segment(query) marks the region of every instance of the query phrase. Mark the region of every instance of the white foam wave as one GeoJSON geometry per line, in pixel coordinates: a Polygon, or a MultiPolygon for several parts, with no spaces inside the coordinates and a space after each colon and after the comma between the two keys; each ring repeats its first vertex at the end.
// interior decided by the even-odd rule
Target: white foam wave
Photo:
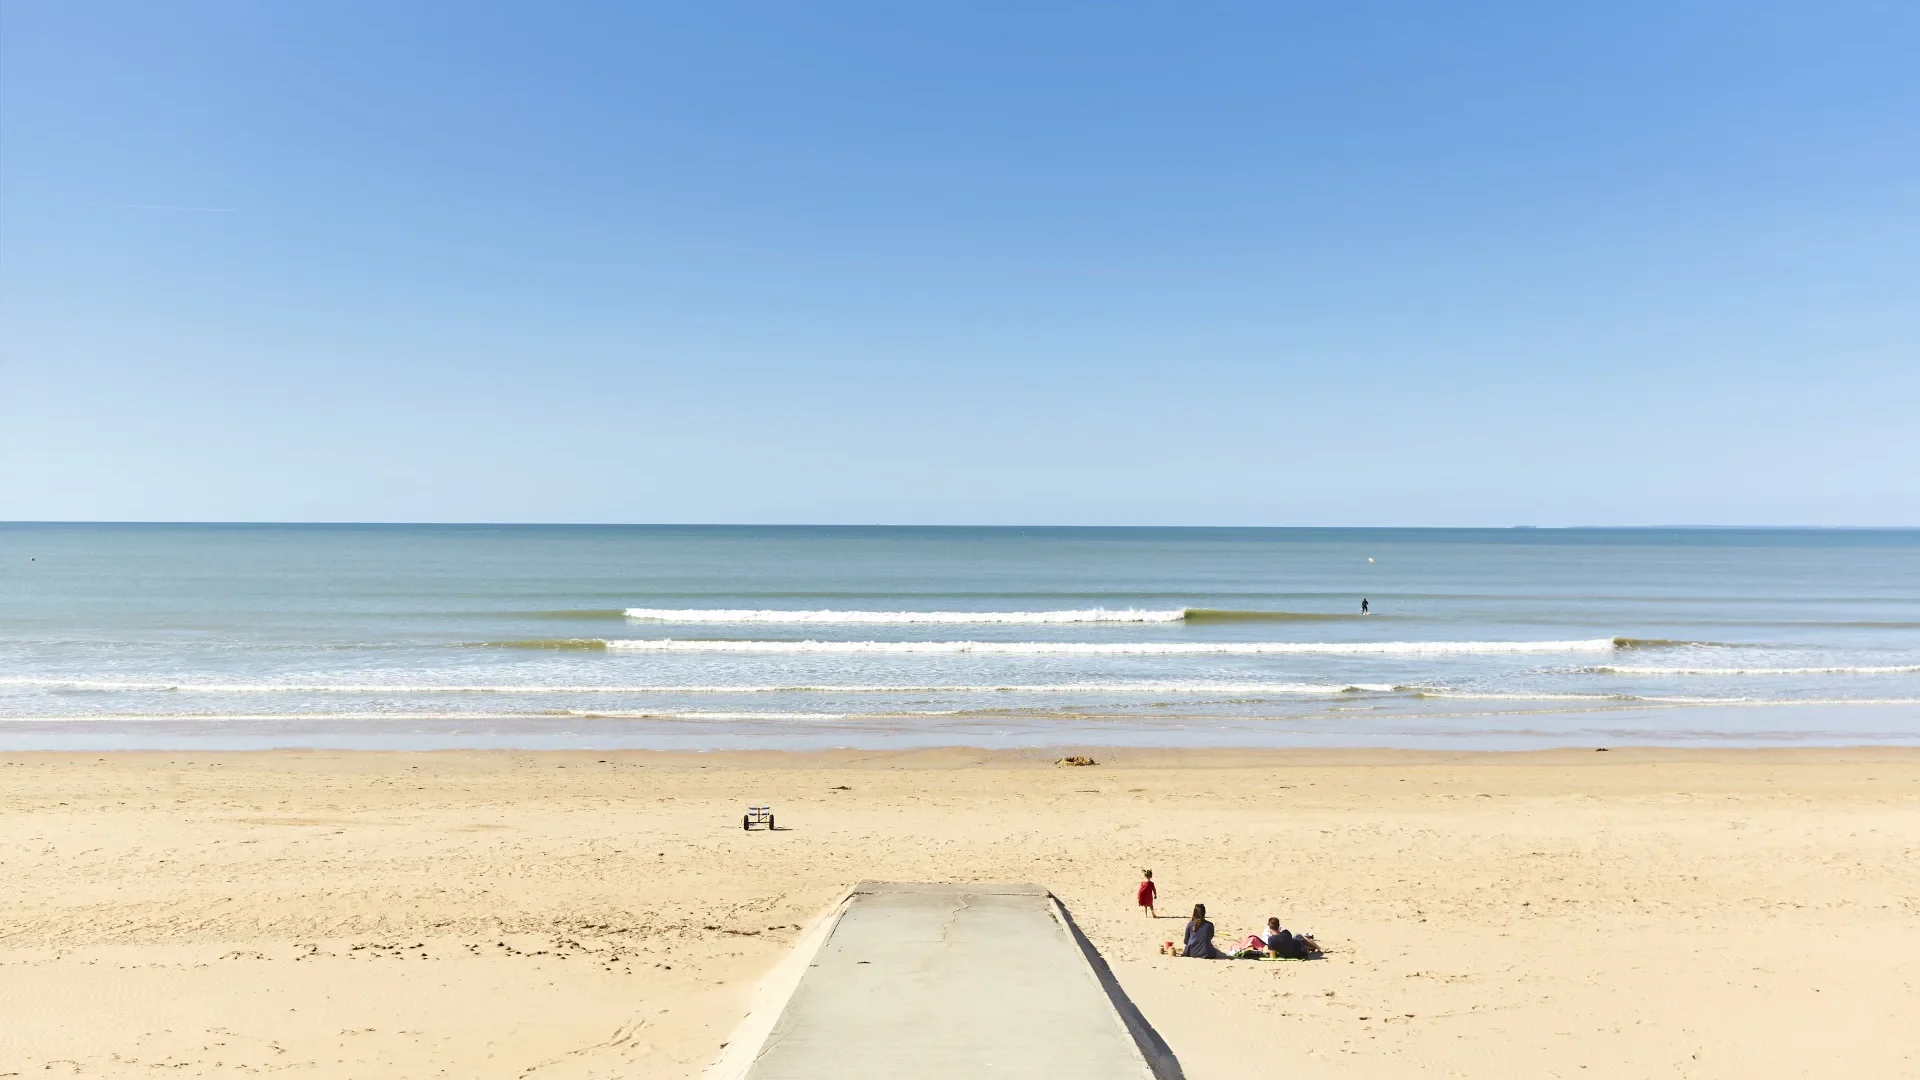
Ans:
{"type": "Polygon", "coordinates": [[[583,718],[602,719],[646,719],[731,721],[754,720],[833,721],[850,719],[851,714],[839,713],[749,712],[691,712],[657,711],[581,710],[570,710],[569,715],[583,718]]]}
{"type": "Polygon", "coordinates": [[[1382,655],[1432,655],[1530,653],[1611,652],[1616,646],[1613,638],[1576,641],[1534,641],[1518,642],[1472,641],[1315,643],[1311,642],[1180,642],[1134,643],[947,641],[943,642],[767,640],[609,639],[607,648],[626,651],[680,652],[788,653],[981,654],[1012,655],[1266,655],[1295,654],[1382,655]]]}
{"type": "MultiPolygon", "coordinates": [[[[0,727],[20,724],[136,723],[182,723],[283,722],[292,723],[426,721],[477,723],[512,720],[625,719],[765,720],[769,719],[878,721],[909,716],[930,717],[981,714],[979,710],[917,711],[878,710],[864,713],[814,713],[576,710],[562,713],[411,712],[322,711],[307,713],[103,713],[0,716],[0,727]]],[[[1679,708],[1703,705],[1738,708],[1920,706],[1920,698],[1633,698],[1625,695],[1423,694],[1463,701],[1529,701],[1562,703],[1544,712],[1607,712],[1651,708],[1679,708]],[[1586,709],[1571,705],[1575,700],[1589,703],[1586,709]]],[[[1054,719],[1075,721],[1098,719],[1079,714],[1055,714],[1054,719]]]]}
{"type": "Polygon", "coordinates": [[[1187,609],[1157,610],[1126,609],[1114,610],[1100,608],[1080,610],[988,612],[737,609],[668,609],[630,608],[623,613],[629,620],[703,624],[1062,624],[1085,623],[1170,623],[1185,620],[1187,609]]]}
{"type": "Polygon", "coordinates": [[[465,721],[480,722],[505,719],[552,718],[557,714],[543,713],[431,712],[412,711],[400,712],[361,711],[357,712],[320,711],[309,713],[282,712],[272,713],[200,712],[184,713],[138,713],[134,712],[0,716],[0,724],[28,723],[135,722],[141,723],[196,722],[218,723],[228,722],[415,721],[465,721]]]}
{"type": "Polygon", "coordinates": [[[654,719],[728,721],[757,721],[766,720],[811,721],[867,720],[897,717],[927,717],[960,715],[960,710],[885,711],[865,714],[798,712],[632,710],[570,710],[567,715],[584,718],[611,719],[654,719]]]}
{"type": "Polygon", "coordinates": [[[1293,683],[1198,681],[1151,681],[1039,684],[915,684],[634,685],[630,684],[575,685],[506,684],[305,683],[193,683],[169,681],[123,681],[46,677],[0,677],[0,685],[139,692],[262,694],[286,693],[363,694],[548,694],[590,695],[645,694],[670,695],[799,693],[900,694],[949,693],[1160,694],[1335,694],[1353,692],[1390,693],[1404,688],[1389,684],[1293,683]]]}
{"type": "Polygon", "coordinates": [[[1819,698],[1799,699],[1753,698],[1732,699],[1724,703],[1760,706],[1791,705],[1796,706],[1905,706],[1920,705],[1920,698],[1907,697],[1903,698],[1819,698]]]}
{"type": "Polygon", "coordinates": [[[1673,696],[1610,694],[1487,693],[1437,690],[1425,690],[1416,695],[1423,698],[1468,701],[1571,701],[1618,702],[1623,709],[1649,705],[1670,706],[1703,705],[1757,707],[1792,706],[1898,706],[1920,704],[1920,698],[1818,698],[1673,696]]]}
{"type": "Polygon", "coordinates": [[[1755,700],[1747,698],[1650,696],[1610,693],[1571,693],[1561,694],[1537,692],[1496,692],[1454,691],[1442,689],[1421,689],[1416,696],[1429,699],[1480,701],[1518,701],[1645,702],[1671,704],[1735,704],[1755,700]]]}
{"type": "Polygon", "coordinates": [[[1733,668],[1727,667],[1673,667],[1618,665],[1583,668],[1583,672],[1597,674],[1714,676],[1782,676],[1807,675],[1884,674],[1920,674],[1920,665],[1842,666],[1820,667],[1733,668]]]}

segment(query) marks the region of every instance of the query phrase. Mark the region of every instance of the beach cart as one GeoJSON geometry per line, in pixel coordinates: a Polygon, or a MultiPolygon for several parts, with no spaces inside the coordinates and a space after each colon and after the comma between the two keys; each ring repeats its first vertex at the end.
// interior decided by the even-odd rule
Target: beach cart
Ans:
{"type": "Polygon", "coordinates": [[[751,830],[757,825],[763,826],[770,831],[774,828],[774,816],[770,806],[750,806],[743,818],[743,830],[751,830]]]}

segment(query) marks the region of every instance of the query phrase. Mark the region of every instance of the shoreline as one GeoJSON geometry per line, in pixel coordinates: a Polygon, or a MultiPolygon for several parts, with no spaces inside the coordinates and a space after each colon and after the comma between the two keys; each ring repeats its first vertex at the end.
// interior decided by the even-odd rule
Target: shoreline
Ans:
{"type": "Polygon", "coordinates": [[[857,880],[1033,881],[1054,891],[1193,1080],[1275,1076],[1409,1078],[1437,1072],[1722,1077],[1912,1074],[1920,1039],[1907,1020],[1920,959],[1920,748],[1615,747],[1526,751],[1089,749],[1095,767],[1055,766],[1074,748],[880,751],[177,751],[0,753],[0,1015],[0,1072],[68,1068],[112,1076],[298,1068],[320,1077],[700,1075],[817,913],[857,880]],[[1192,903],[1204,901],[1227,942],[1274,916],[1319,938],[1329,957],[1310,964],[1207,963],[1157,955],[1192,903]],[[1132,902],[1140,867],[1162,882],[1160,919],[1148,921],[1132,902]],[[780,830],[741,830],[746,804],[772,803],[780,830]]]}
{"type": "Polygon", "coordinates": [[[0,718],[0,752],[255,752],[268,750],[674,752],[755,750],[889,752],[967,747],[999,752],[1086,749],[1106,751],[1373,749],[1444,752],[1529,752],[1564,748],[1631,747],[1776,749],[1871,746],[1920,748],[1920,705],[1905,703],[1810,703],[1734,705],[1677,704],[1646,708],[1503,710],[1253,717],[1031,716],[798,715],[712,714],[421,716],[259,716],[0,718]]]}
{"type": "Polygon", "coordinates": [[[657,758],[661,764],[694,761],[737,768],[897,767],[906,763],[925,768],[990,767],[1056,767],[1060,758],[1079,755],[1097,757],[1095,768],[1232,768],[1513,763],[1564,766],[1695,761],[1734,765],[1750,759],[1810,759],[1805,763],[1882,759],[1920,763],[1920,746],[1873,743],[1774,746],[1670,745],[1659,744],[1530,748],[1427,749],[1385,746],[1121,746],[1093,743],[1065,743],[1007,748],[982,747],[965,744],[879,748],[860,747],[716,749],[467,747],[416,749],[299,746],[250,749],[0,750],[0,768],[12,758],[28,764],[62,758],[88,762],[123,759],[151,764],[197,755],[236,759],[398,757],[453,761],[461,759],[498,760],[517,756],[588,761],[604,757],[657,758]]]}

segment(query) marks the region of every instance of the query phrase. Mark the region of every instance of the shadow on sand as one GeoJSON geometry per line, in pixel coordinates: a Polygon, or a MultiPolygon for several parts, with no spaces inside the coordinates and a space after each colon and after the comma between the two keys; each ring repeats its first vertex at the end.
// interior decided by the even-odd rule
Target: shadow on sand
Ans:
{"type": "Polygon", "coordinates": [[[1121,987],[1104,959],[1083,933],[1064,904],[1055,895],[1054,902],[1066,926],[1114,1007],[1121,1017],[1157,1080],[1184,1080],[1184,1074],[1175,1055],[1121,987]]]}

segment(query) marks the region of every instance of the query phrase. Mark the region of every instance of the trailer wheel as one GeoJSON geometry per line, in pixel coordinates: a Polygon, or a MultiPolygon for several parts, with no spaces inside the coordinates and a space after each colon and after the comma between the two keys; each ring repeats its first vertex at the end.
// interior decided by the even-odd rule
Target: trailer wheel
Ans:
{"type": "Polygon", "coordinates": [[[751,831],[751,819],[749,815],[743,815],[742,824],[743,830],[751,831]]]}
{"type": "Polygon", "coordinates": [[[774,822],[774,816],[770,813],[769,813],[766,820],[767,827],[769,831],[773,831],[775,827],[774,822]]]}

